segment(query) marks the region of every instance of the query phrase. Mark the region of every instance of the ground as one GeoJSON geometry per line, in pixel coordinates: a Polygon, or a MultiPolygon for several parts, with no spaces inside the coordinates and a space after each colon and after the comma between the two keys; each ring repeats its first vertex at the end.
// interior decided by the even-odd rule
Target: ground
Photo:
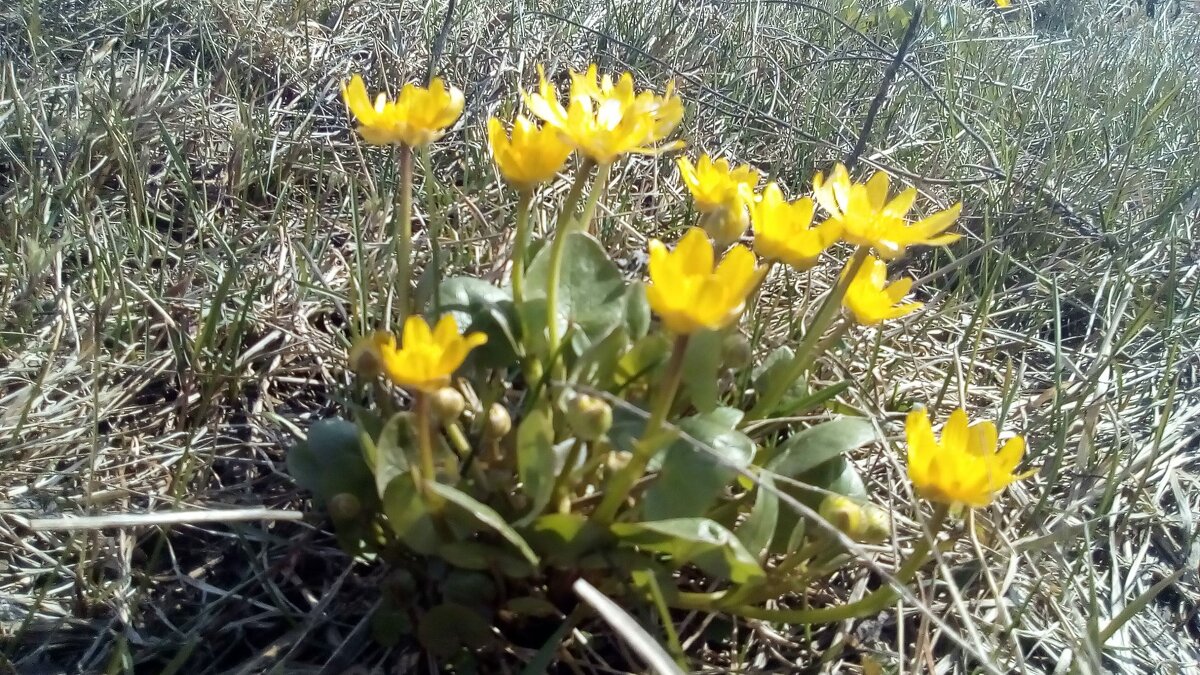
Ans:
{"type": "MultiPolygon", "coordinates": [[[[310,506],[282,468],[286,448],[311,422],[339,411],[352,307],[350,275],[377,255],[394,169],[387,154],[355,142],[337,87],[353,71],[380,87],[423,78],[431,65],[467,94],[463,120],[434,151],[418,206],[418,238],[430,213],[446,213],[448,266],[498,279],[513,203],[488,164],[484,140],[488,115],[508,116],[539,62],[556,78],[591,61],[656,84],[674,78],[689,107],[683,133],[694,148],[754,163],[794,190],[853,149],[912,12],[904,2],[670,1],[459,3],[194,0],[41,0],[0,8],[0,510],[0,611],[8,672],[339,672],[353,665],[399,672],[419,662],[417,652],[372,644],[367,620],[382,571],[342,555],[319,517],[294,518],[310,506]],[[115,528],[122,513],[269,508],[279,519],[115,528]],[[81,514],[109,519],[76,531],[43,522],[81,514]]],[[[923,2],[923,26],[866,139],[860,161],[918,187],[933,204],[966,203],[961,227],[970,245],[907,259],[927,308],[922,320],[856,338],[823,367],[830,380],[853,379],[842,404],[882,412],[898,399],[964,405],[1026,434],[1037,475],[976,516],[976,537],[933,567],[925,601],[941,625],[908,608],[905,621],[865,621],[837,627],[817,644],[790,627],[747,624],[719,643],[704,638],[704,617],[680,617],[680,635],[698,659],[722,671],[847,669],[870,658],[907,671],[974,672],[1007,662],[1024,672],[1186,672],[1200,662],[1196,527],[1200,498],[1200,317],[1195,308],[1200,276],[1200,14],[1185,2],[1150,19],[1130,2],[1034,0],[1001,12],[985,2],[923,2]],[[826,650],[843,636],[851,650],[826,650]]],[[[682,191],[669,161],[644,157],[628,163],[605,239],[637,275],[646,238],[678,227],[682,191]]],[[[829,280],[783,278],[772,283],[763,340],[775,343],[797,298],[829,280]]],[[[855,458],[879,495],[905,476],[896,454],[875,449],[855,458]]],[[[576,672],[604,672],[603,656],[577,645],[568,656],[576,672]]],[[[512,664],[533,652],[516,646],[512,664]]]]}

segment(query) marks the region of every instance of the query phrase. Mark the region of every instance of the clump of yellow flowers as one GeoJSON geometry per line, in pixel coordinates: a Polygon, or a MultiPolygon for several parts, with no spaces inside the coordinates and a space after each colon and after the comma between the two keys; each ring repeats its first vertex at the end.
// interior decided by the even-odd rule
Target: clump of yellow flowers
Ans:
{"type": "MultiPolygon", "coordinates": [[[[512,607],[561,606],[561,580],[607,569],[610,591],[653,605],[802,623],[839,621],[880,611],[896,596],[888,585],[853,603],[800,609],[768,607],[853,563],[847,547],[889,539],[889,511],[873,503],[846,452],[875,441],[875,424],[851,414],[798,428],[793,420],[821,418],[823,397],[809,376],[847,330],[919,317],[911,278],[889,279],[888,263],[919,248],[954,244],[960,203],[911,219],[918,195],[913,187],[892,194],[889,175],[879,171],[858,183],[841,163],[813,177],[811,192],[789,191],[775,179],[761,187],[759,169],[706,154],[676,158],[679,182],[691,201],[671,243],[648,233],[646,278],[628,278],[593,229],[615,166],[631,155],[658,155],[685,146],[674,134],[683,119],[684,103],[671,82],[658,90],[640,87],[631,73],[601,74],[595,65],[569,74],[565,93],[538,66],[535,88],[519,92],[524,111],[460,133],[486,138],[495,174],[515,193],[506,283],[438,275],[420,303],[415,303],[411,229],[413,149],[424,154],[455,127],[464,105],[462,93],[436,78],[426,87],[406,83],[394,101],[379,93],[373,102],[360,75],[344,84],[343,95],[362,142],[393,147],[401,169],[393,214],[396,272],[380,315],[356,317],[363,329],[348,353],[355,386],[346,398],[355,420],[322,422],[288,458],[292,472],[328,508],[342,544],[357,555],[381,557],[430,589],[435,607],[416,607],[417,617],[442,612],[459,620],[493,622],[520,610],[463,607],[462,583],[480,597],[525,598],[512,607]],[[770,350],[745,338],[764,287],[788,270],[828,272],[833,284],[802,322],[802,339],[770,350]],[[714,593],[688,593],[668,572],[692,565],[725,586],[714,593]],[[534,248],[530,223],[547,202],[557,204],[545,242],[534,248]],[[570,186],[557,203],[544,185],[569,176],[570,186]],[[422,560],[439,557],[452,573],[435,575],[422,560]],[[654,590],[629,578],[657,574],[654,590]]],[[[908,414],[907,471],[915,494],[934,505],[930,531],[951,512],[988,506],[1008,485],[1029,475],[1018,471],[1026,446],[1019,435],[999,446],[996,424],[970,422],[959,408],[937,436],[924,409],[908,414]]],[[[892,581],[907,584],[927,557],[931,542],[920,541],[892,581]]],[[[411,612],[412,595],[385,593],[381,612],[411,612]]]]}

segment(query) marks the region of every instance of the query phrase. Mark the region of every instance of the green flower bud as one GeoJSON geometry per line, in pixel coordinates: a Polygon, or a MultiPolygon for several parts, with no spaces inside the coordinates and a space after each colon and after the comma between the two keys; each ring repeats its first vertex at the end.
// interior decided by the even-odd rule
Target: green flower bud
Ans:
{"type": "Polygon", "coordinates": [[[832,525],[853,539],[857,540],[861,532],[863,517],[863,508],[853,500],[842,495],[833,494],[825,497],[820,504],[819,511],[820,516],[832,525]]]}
{"type": "Polygon", "coordinates": [[[466,404],[464,397],[460,392],[452,387],[444,387],[431,394],[430,399],[431,408],[435,418],[442,423],[450,422],[459,418],[465,410],[466,404]]]}
{"type": "Polygon", "coordinates": [[[722,351],[721,358],[725,367],[735,370],[739,370],[747,367],[751,364],[753,353],[748,339],[738,331],[727,333],[723,338],[721,347],[722,351]]]}
{"type": "Polygon", "coordinates": [[[570,399],[567,404],[566,416],[568,424],[579,439],[586,441],[595,441],[604,436],[611,427],[613,422],[613,415],[611,407],[602,399],[585,394],[576,396],[570,399]]]}
{"type": "Polygon", "coordinates": [[[862,530],[860,540],[865,543],[880,543],[887,540],[891,535],[891,524],[889,514],[883,509],[873,504],[867,504],[863,508],[862,530]]]}
{"type": "Polygon", "coordinates": [[[336,522],[346,522],[355,519],[362,512],[362,504],[358,497],[353,494],[344,492],[333,495],[328,504],[328,510],[332,519],[336,522]]]}
{"type": "Polygon", "coordinates": [[[390,571],[383,579],[381,585],[381,590],[384,595],[396,601],[401,606],[406,605],[413,600],[417,592],[417,584],[413,575],[408,570],[397,568],[390,571]]]}
{"type": "Polygon", "coordinates": [[[507,435],[512,430],[512,419],[507,409],[502,405],[498,403],[493,403],[487,413],[484,429],[484,435],[486,439],[497,440],[507,435]]]}

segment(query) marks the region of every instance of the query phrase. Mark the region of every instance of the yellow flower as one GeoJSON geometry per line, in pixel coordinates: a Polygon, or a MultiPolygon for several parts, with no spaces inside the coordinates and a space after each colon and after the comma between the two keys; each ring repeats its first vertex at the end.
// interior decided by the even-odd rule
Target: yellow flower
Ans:
{"type": "Polygon", "coordinates": [[[953,224],[961,211],[961,203],[910,225],[906,217],[916,199],[916,188],[910,188],[888,201],[889,178],[886,173],[877,172],[864,184],[852,183],[845,167],[838,163],[828,180],[819,172],[814,178],[814,195],[817,201],[830,215],[830,220],[842,224],[842,238],[853,245],[873,247],[882,258],[893,259],[902,255],[909,246],[919,245],[942,246],[956,241],[960,235],[944,233],[953,224]]]}
{"type": "Polygon", "coordinates": [[[913,281],[907,278],[901,279],[891,284],[887,284],[887,268],[886,263],[869,255],[848,285],[843,301],[843,306],[851,312],[858,323],[865,325],[874,325],[886,320],[895,319],[915,311],[924,305],[919,302],[901,302],[911,289],[913,281]]]}
{"type": "Polygon", "coordinates": [[[380,370],[399,386],[428,393],[432,393],[449,384],[451,376],[462,364],[471,350],[487,342],[487,336],[481,333],[459,334],[457,326],[451,314],[444,314],[432,331],[422,316],[412,315],[405,321],[401,346],[397,347],[394,335],[381,331],[363,337],[356,341],[351,352],[351,363],[378,362],[380,370]]]}
{"type": "Polygon", "coordinates": [[[970,425],[965,411],[960,408],[953,412],[942,431],[940,442],[935,436],[927,412],[923,410],[914,410],[908,414],[906,422],[908,453],[908,474],[918,494],[931,501],[973,507],[984,507],[991,503],[995,495],[1011,483],[1026,478],[1036,472],[1013,475],[1014,470],[1023,457],[1025,444],[1021,436],[1011,438],[997,451],[997,428],[991,421],[985,421],[970,425]]]}
{"type": "Polygon", "coordinates": [[[697,208],[704,216],[702,221],[706,229],[719,245],[726,246],[737,241],[749,225],[748,205],[753,201],[753,191],[759,179],[759,173],[748,165],[732,168],[727,160],[721,159],[714,161],[707,155],[702,155],[695,166],[685,157],[678,158],[677,162],[682,180],[692,196],[697,208]]]}
{"type": "Polygon", "coordinates": [[[495,116],[489,120],[489,140],[494,161],[505,179],[518,188],[527,189],[552,179],[562,167],[573,148],[562,140],[556,129],[548,126],[539,129],[534,122],[523,116],[518,116],[512,130],[511,140],[501,123],[495,116]]]}
{"type": "Polygon", "coordinates": [[[690,334],[703,329],[716,330],[727,326],[740,316],[746,299],[766,273],[766,267],[758,267],[753,253],[742,245],[731,247],[719,264],[714,265],[714,248],[701,228],[691,228],[680,240],[674,251],[668,251],[664,244],[657,240],[650,241],[648,270],[651,284],[647,287],[647,297],[650,305],[670,331],[680,335],[690,334]]]}
{"type": "Polygon", "coordinates": [[[1005,8],[1010,7],[1011,3],[1010,0],[995,0],[996,7],[1001,8],[1005,8]]]}
{"type": "Polygon", "coordinates": [[[681,142],[652,147],[671,133],[682,119],[683,109],[681,100],[673,93],[673,83],[668,83],[665,94],[660,96],[650,91],[635,92],[632,75],[627,72],[615,83],[609,74],[600,79],[595,64],[584,74],[573,72],[568,104],[565,108],[559,101],[553,86],[547,81],[543,68],[538,65],[539,87],[537,93],[521,92],[526,105],[533,114],[559,131],[562,137],[588,157],[601,164],[610,164],[620,156],[627,153],[655,154],[681,146],[681,142]]]}
{"type": "Polygon", "coordinates": [[[816,227],[811,226],[815,209],[813,201],[808,196],[791,202],[786,201],[776,183],[771,182],[750,208],[754,232],[754,248],[764,259],[780,261],[797,269],[808,269],[816,263],[822,253],[838,240],[841,233],[841,224],[830,219],[816,227]]]}
{"type": "Polygon", "coordinates": [[[454,87],[447,88],[440,78],[433,79],[428,89],[411,84],[405,84],[396,101],[388,101],[385,94],[380,93],[372,104],[361,76],[355,74],[343,88],[342,93],[344,101],[359,123],[358,131],[366,142],[379,145],[400,144],[412,147],[424,146],[441,138],[460,116],[464,105],[463,93],[454,87]]]}

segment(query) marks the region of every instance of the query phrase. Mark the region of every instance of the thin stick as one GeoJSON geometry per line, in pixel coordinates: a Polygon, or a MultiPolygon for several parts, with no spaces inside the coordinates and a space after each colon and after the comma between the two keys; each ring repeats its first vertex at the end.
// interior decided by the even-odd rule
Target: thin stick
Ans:
{"type": "Polygon", "coordinates": [[[258,508],[247,509],[223,509],[200,511],[165,511],[146,513],[117,514],[102,516],[70,517],[30,520],[28,526],[32,531],[70,531],[168,525],[193,524],[221,522],[270,521],[301,521],[304,517],[303,512],[258,508]]]}
{"type": "Polygon", "coordinates": [[[854,147],[846,157],[844,163],[848,170],[853,170],[863,152],[866,148],[872,126],[904,61],[916,40],[917,33],[921,25],[923,11],[921,5],[916,5],[905,34],[902,39],[900,46],[884,74],[876,95],[872,102],[868,111],[861,131],[854,147]]]}

